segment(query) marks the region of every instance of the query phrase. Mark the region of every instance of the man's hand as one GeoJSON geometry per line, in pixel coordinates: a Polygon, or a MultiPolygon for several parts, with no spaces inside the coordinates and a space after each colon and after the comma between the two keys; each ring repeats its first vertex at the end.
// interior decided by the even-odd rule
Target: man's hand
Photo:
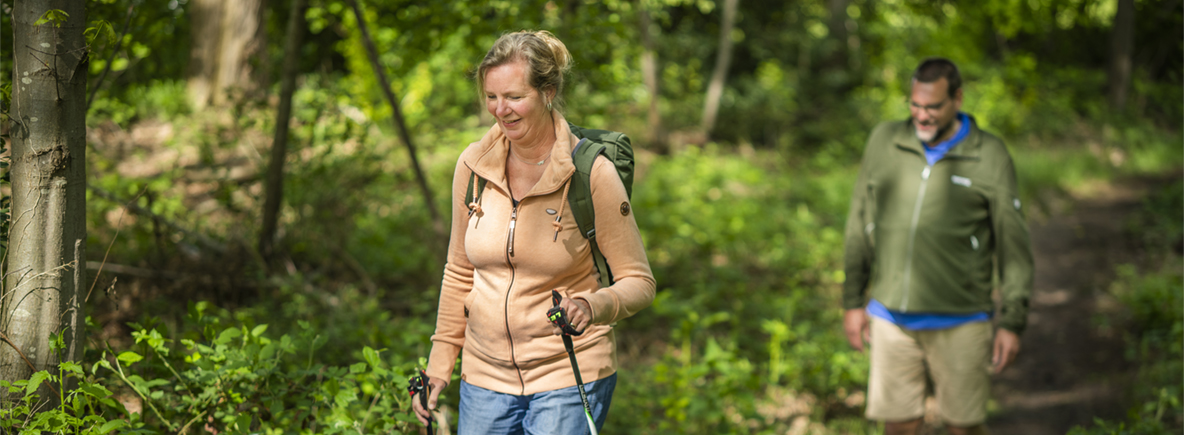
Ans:
{"type": "Polygon", "coordinates": [[[428,399],[428,409],[423,409],[418,398],[413,398],[412,403],[413,409],[417,417],[422,425],[426,426],[431,418],[431,410],[436,409],[439,395],[442,390],[446,387],[446,383],[442,380],[436,378],[428,377],[428,385],[427,389],[428,399]]]}
{"type": "Polygon", "coordinates": [[[1020,349],[1021,345],[1019,336],[1015,333],[1007,329],[999,328],[996,332],[993,347],[993,351],[992,364],[994,369],[994,373],[999,373],[1003,370],[1014,360],[1020,349]]]}
{"type": "MultiPolygon", "coordinates": [[[[569,323],[576,331],[583,332],[589,325],[591,321],[591,310],[589,305],[584,299],[563,298],[560,302],[559,306],[565,309],[569,323]]],[[[563,330],[557,326],[552,325],[553,335],[563,335],[563,330]]]]}
{"type": "Polygon", "coordinates": [[[846,335],[850,345],[859,352],[864,352],[865,343],[870,341],[869,321],[865,309],[859,308],[857,309],[850,309],[845,311],[843,324],[846,335]]]}

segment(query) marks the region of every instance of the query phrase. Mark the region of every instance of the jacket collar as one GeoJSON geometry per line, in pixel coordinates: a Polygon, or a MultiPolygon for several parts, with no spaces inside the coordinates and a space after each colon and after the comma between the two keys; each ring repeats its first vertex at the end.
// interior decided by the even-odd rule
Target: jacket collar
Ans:
{"type": "MultiPolygon", "coordinates": [[[[967,114],[970,125],[970,131],[965,139],[947,152],[946,156],[976,159],[980,157],[983,133],[979,128],[973,115],[967,114]]],[[[926,155],[924,147],[920,140],[916,137],[914,125],[910,117],[905,122],[905,128],[899,129],[893,139],[897,147],[915,152],[922,156],[926,155]]]]}
{"type": "MultiPolygon", "coordinates": [[[[571,133],[566,120],[559,112],[552,110],[552,116],[556,140],[551,150],[550,159],[541,178],[526,196],[549,194],[560,189],[576,171],[571,155],[572,150],[578,139],[571,133]]],[[[510,144],[509,140],[496,122],[477,144],[477,152],[468,155],[463,162],[475,174],[500,188],[505,192],[509,192],[505,166],[507,161],[510,144]]]]}

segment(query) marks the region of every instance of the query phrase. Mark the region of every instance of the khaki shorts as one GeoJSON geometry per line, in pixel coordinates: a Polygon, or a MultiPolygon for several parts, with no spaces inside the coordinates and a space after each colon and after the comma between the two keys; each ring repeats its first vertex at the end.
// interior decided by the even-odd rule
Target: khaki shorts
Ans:
{"type": "Polygon", "coordinates": [[[993,333],[990,322],[974,322],[947,329],[910,331],[903,329],[888,321],[869,315],[871,326],[871,367],[869,383],[869,397],[866,415],[869,419],[893,422],[908,421],[923,417],[927,374],[931,377],[942,420],[949,425],[961,427],[973,426],[985,422],[989,388],[990,363],[993,333]]]}

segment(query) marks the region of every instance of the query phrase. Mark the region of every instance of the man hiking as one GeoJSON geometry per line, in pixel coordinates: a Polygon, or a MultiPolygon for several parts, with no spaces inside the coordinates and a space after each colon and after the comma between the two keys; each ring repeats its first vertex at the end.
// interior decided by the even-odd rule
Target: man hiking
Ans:
{"type": "Polygon", "coordinates": [[[989,375],[1003,370],[1018,354],[1033,281],[1033,261],[1028,230],[1017,194],[1015,169],[1002,140],[979,129],[973,117],[960,111],[963,99],[959,70],[950,60],[932,57],[921,63],[912,76],[909,99],[910,119],[877,125],[869,137],[851,202],[845,233],[844,329],[851,346],[863,352],[866,340],[872,350],[866,417],[885,422],[885,434],[916,434],[923,420],[927,378],[931,380],[942,420],[952,434],[985,434],[986,407],[989,395],[989,375]],[[993,273],[997,270],[1002,304],[996,316],[992,296],[993,273]]]}

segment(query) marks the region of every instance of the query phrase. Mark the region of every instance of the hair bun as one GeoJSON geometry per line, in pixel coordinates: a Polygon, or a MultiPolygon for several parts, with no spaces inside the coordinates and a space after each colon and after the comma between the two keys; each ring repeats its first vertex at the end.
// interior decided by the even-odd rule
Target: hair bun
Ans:
{"type": "Polygon", "coordinates": [[[572,58],[570,53],[563,42],[550,32],[546,30],[533,31],[533,35],[543,40],[550,49],[554,57],[555,65],[562,73],[566,73],[571,70],[572,58]]]}

